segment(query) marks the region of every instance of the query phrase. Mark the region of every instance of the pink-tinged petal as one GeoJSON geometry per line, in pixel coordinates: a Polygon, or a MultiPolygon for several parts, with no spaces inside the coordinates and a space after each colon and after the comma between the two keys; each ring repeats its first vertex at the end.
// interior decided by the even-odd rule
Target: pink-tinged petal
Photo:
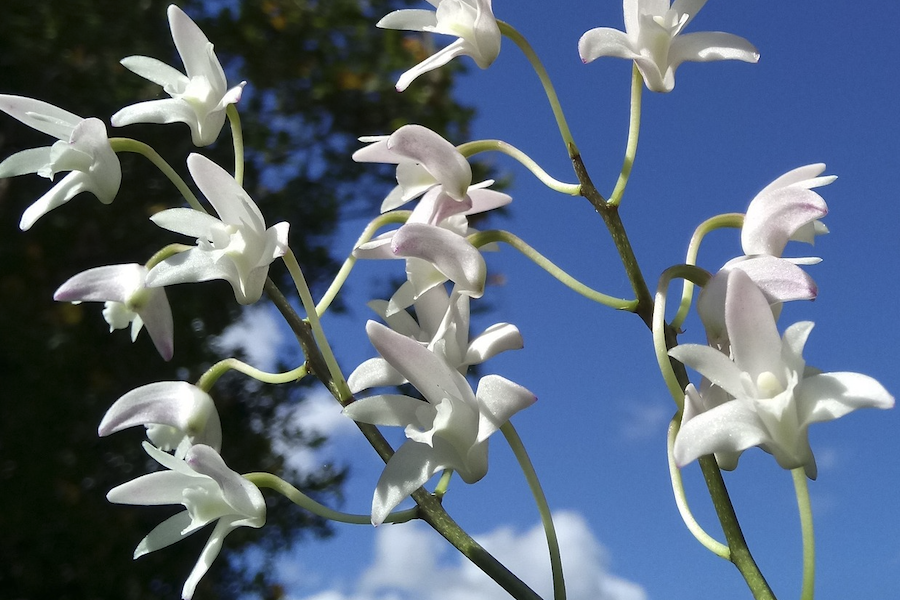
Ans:
{"type": "Polygon", "coordinates": [[[873,408],[888,409],[894,406],[895,400],[877,380],[863,374],[847,372],[834,372],[805,377],[795,391],[800,421],[802,425],[836,419],[860,408],[873,408]]]}
{"type": "Polygon", "coordinates": [[[157,424],[170,426],[182,432],[195,444],[205,444],[216,449],[221,447],[222,434],[220,420],[213,400],[207,393],[186,382],[156,382],[139,387],[120,397],[110,408],[105,415],[98,429],[98,434],[102,437],[127,428],[140,425],[157,424]]]}
{"type": "Polygon", "coordinates": [[[670,349],[668,354],[672,357],[698,372],[711,382],[720,387],[733,396],[739,396],[745,393],[741,380],[741,371],[729,357],[720,351],[707,346],[703,346],[695,344],[683,344],[670,349]]]}
{"type": "Polygon", "coordinates": [[[745,254],[766,254],[780,257],[788,241],[798,229],[827,215],[827,206],[821,196],[810,190],[800,187],[787,187],[769,191],[756,196],[748,208],[741,234],[741,243],[745,254]]]}
{"type": "Polygon", "coordinates": [[[138,75],[163,87],[168,94],[182,93],[190,80],[182,73],[173,67],[154,58],[142,56],[131,56],[123,59],[119,62],[127,69],[138,75]]]}
{"type": "Polygon", "coordinates": [[[471,341],[468,347],[464,361],[468,365],[479,364],[502,352],[509,350],[521,349],[524,345],[521,334],[514,324],[500,323],[491,326],[481,334],[471,341]]]}
{"type": "Polygon", "coordinates": [[[769,440],[769,435],[750,405],[738,400],[733,400],[698,415],[683,423],[675,441],[673,452],[677,466],[682,467],[702,456],[723,452],[730,453],[738,453],[751,447],[762,444],[769,440]]]}
{"type": "Polygon", "coordinates": [[[51,162],[51,146],[20,151],[8,157],[0,163],[0,178],[4,178],[35,173],[44,168],[51,162]]]}
{"type": "Polygon", "coordinates": [[[472,178],[471,168],[468,162],[456,149],[452,144],[430,129],[417,125],[407,125],[400,128],[388,139],[387,146],[390,151],[420,163],[442,186],[447,194],[458,200],[464,199],[472,178]]]}
{"type": "Polygon", "coordinates": [[[228,224],[235,225],[245,224],[253,226],[255,230],[260,232],[265,230],[265,221],[259,209],[246,192],[227,171],[203,155],[192,153],[188,158],[187,162],[188,168],[195,182],[203,194],[214,208],[222,221],[228,224]]]}
{"type": "Polygon", "coordinates": [[[38,219],[54,209],[64,204],[83,191],[89,191],[90,184],[88,175],[80,171],[73,171],[68,174],[48,191],[24,211],[20,220],[19,226],[22,231],[30,229],[38,219]]]}
{"type": "Polygon", "coordinates": [[[422,400],[403,395],[391,394],[384,394],[365,398],[355,401],[344,408],[343,413],[347,416],[356,421],[374,425],[407,427],[411,425],[419,429],[430,427],[437,412],[434,406],[422,400]]]}
{"type": "Polygon", "coordinates": [[[111,265],[96,267],[77,274],[69,279],[56,290],[53,297],[55,301],[76,302],[89,301],[100,302],[111,301],[123,303],[138,289],[142,287],[146,270],[142,265],[132,264],[111,265]]]}
{"type": "Polygon", "coordinates": [[[486,275],[486,265],[479,251],[465,238],[445,229],[427,224],[410,223],[401,227],[393,236],[391,248],[395,255],[404,258],[417,258],[427,261],[457,285],[459,290],[473,297],[479,297],[483,294],[486,275]]]}
{"type": "Polygon", "coordinates": [[[75,126],[84,119],[72,113],[42,101],[20,96],[0,94],[0,110],[8,114],[31,128],[61,140],[68,141],[75,126]]]}
{"type": "Polygon", "coordinates": [[[406,379],[383,358],[377,357],[368,360],[359,365],[349,376],[347,382],[351,393],[356,394],[363,390],[376,387],[393,386],[399,386],[406,382],[406,379]]]}
{"type": "Polygon", "coordinates": [[[536,396],[524,387],[497,375],[488,375],[480,379],[476,393],[479,409],[479,422],[476,443],[484,442],[516,413],[530,406],[536,402],[536,396]]]}
{"type": "Polygon", "coordinates": [[[670,68],[674,71],[682,62],[705,62],[723,60],[738,60],[755,64],[759,59],[759,54],[757,50],[750,42],[743,38],[732,34],[720,32],[702,32],[677,35],[673,40],[670,47],[668,59],[670,68]]]}
{"type": "Polygon", "coordinates": [[[768,302],[763,294],[746,273],[738,269],[734,269],[729,273],[725,309],[725,319],[734,361],[742,371],[749,373],[754,380],[762,373],[769,372],[781,377],[781,340],[768,302]]]}
{"type": "Polygon", "coordinates": [[[177,542],[194,532],[190,529],[191,521],[191,517],[188,511],[183,511],[165,520],[154,528],[147,536],[141,540],[134,552],[133,558],[136,559],[151,552],[164,548],[177,542]]]}
{"type": "Polygon", "coordinates": [[[380,28],[417,31],[424,31],[433,28],[437,25],[437,17],[435,11],[415,9],[405,9],[394,11],[385,16],[376,23],[376,26],[380,28]]]}
{"type": "MultiPolygon", "coordinates": [[[[377,526],[384,522],[390,512],[414,491],[423,485],[438,471],[446,467],[449,457],[428,445],[408,439],[389,460],[377,483],[372,503],[372,524],[377,526]]],[[[441,448],[447,450],[446,446],[442,443],[441,448]]]]}
{"type": "Polygon", "coordinates": [[[415,340],[402,335],[374,321],[369,321],[366,326],[367,333],[372,344],[381,355],[432,404],[436,405],[448,394],[455,396],[460,395],[458,379],[454,375],[459,376],[446,363],[415,340]]]}
{"type": "Polygon", "coordinates": [[[763,293],[770,304],[798,300],[814,300],[817,295],[818,289],[813,279],[802,269],[795,262],[768,255],[758,255],[749,257],[743,257],[730,261],[724,266],[723,270],[740,270],[747,274],[750,278],[763,293]]]}
{"type": "Polygon", "coordinates": [[[634,59],[641,55],[634,49],[627,35],[621,31],[610,28],[601,27],[590,30],[583,34],[578,43],[579,56],[584,63],[588,63],[600,57],[605,56],[628,59],[634,59]]]}

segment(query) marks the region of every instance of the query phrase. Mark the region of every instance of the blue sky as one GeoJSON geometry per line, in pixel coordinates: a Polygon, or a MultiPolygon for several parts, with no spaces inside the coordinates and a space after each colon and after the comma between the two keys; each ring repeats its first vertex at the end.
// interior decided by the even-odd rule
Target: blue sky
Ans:
{"type": "MultiPolygon", "coordinates": [[[[896,110],[899,5],[892,2],[808,1],[709,1],[688,31],[723,30],[748,38],[762,53],[758,65],[733,62],[682,65],[672,94],[644,93],[642,130],[636,165],[620,212],[651,288],[662,269],[682,261],[693,227],[714,214],[743,211],[756,192],[782,173],[808,163],[825,162],[838,181],[820,190],[831,211],[824,221],[832,231],[813,248],[789,246],[788,253],[822,256],[824,262],[808,269],[821,289],[817,301],[785,308],[779,329],[801,319],[817,322],[805,353],[808,362],[826,371],[857,371],[876,377],[895,395],[900,387],[896,361],[900,208],[894,183],[900,166],[900,119],[896,110]]],[[[666,470],[665,427],[674,409],[655,364],[648,332],[636,317],[597,306],[567,290],[508,247],[489,258],[489,268],[505,280],[484,295],[494,309],[481,326],[502,320],[517,324],[525,338],[526,348],[492,359],[483,372],[501,374],[535,391],[540,402],[513,418],[566,534],[563,551],[573,598],[696,600],[750,597],[735,569],[696,544],[677,515],[666,470]]],[[[809,436],[820,466],[819,479],[810,484],[817,536],[818,599],[894,599],[900,586],[898,412],[862,411],[812,428],[809,436]]],[[[324,600],[403,598],[498,598],[452,555],[437,535],[412,524],[378,528],[339,526],[334,540],[304,544],[281,564],[292,598],[324,600]]],[[[601,192],[609,193],[618,173],[627,129],[630,62],[607,58],[582,66],[575,47],[583,31],[596,26],[622,27],[621,3],[610,1],[510,2],[495,0],[495,15],[517,27],[531,42],[550,71],[583,156],[601,192]]],[[[584,199],[556,195],[504,156],[487,157],[515,174],[509,218],[494,224],[514,232],[574,275],[608,294],[628,296],[629,286],[600,219],[584,199]]],[[[499,58],[487,72],[474,68],[457,89],[459,98],[479,108],[473,138],[500,138],[522,149],[559,179],[572,180],[571,168],[536,78],[515,46],[506,39],[499,58]]],[[[760,450],[749,450],[726,480],[753,553],[780,598],[799,596],[801,566],[800,531],[790,475],[760,450]]],[[[470,532],[483,535],[527,575],[542,578],[531,543],[538,518],[524,481],[501,437],[492,440],[490,472],[474,487],[455,481],[444,505],[470,532]]],[[[321,455],[297,457],[304,461],[334,460],[352,466],[345,510],[367,512],[382,464],[329,405],[314,400],[298,416],[334,435],[321,455]]],[[[348,281],[352,316],[325,320],[339,357],[348,370],[374,353],[363,332],[365,295],[386,267],[362,262],[348,281]]],[[[700,263],[711,271],[741,252],[737,233],[725,230],[710,237],[701,254],[700,263]]],[[[692,508],[709,531],[720,537],[697,466],[684,469],[692,508]]],[[[348,221],[341,233],[337,254],[348,251],[364,223],[348,221]]],[[[702,330],[693,319],[681,341],[702,342],[702,330]]]]}

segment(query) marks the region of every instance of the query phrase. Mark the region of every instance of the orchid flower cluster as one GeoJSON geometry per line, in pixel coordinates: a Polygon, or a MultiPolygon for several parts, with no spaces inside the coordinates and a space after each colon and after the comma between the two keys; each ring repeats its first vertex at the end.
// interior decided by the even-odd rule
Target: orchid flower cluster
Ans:
{"type": "MultiPolygon", "coordinates": [[[[823,372],[807,364],[802,354],[814,324],[804,320],[779,329],[782,303],[815,299],[818,289],[807,270],[818,258],[783,256],[790,245],[825,234],[826,203],[820,194],[834,179],[820,163],[789,170],[762,189],[742,213],[728,213],[707,219],[695,232],[685,260],[663,272],[655,298],[647,288],[618,213],[636,151],[639,119],[633,119],[622,173],[608,200],[594,188],[546,73],[522,34],[494,16],[491,0],[428,0],[435,10],[401,9],[383,17],[377,27],[449,35],[456,40],[401,75],[395,87],[400,93],[425,74],[465,55],[485,70],[496,60],[504,36],[523,49],[542,80],[577,180],[571,184],[553,179],[520,150],[496,141],[473,141],[458,147],[428,128],[409,123],[392,132],[363,132],[352,161],[396,165],[396,183],[323,298],[314,301],[288,243],[288,222],[268,226],[262,211],[242,186],[243,156],[238,154],[232,171],[196,152],[185,161],[208,210],[170,168],[166,172],[186,203],[153,214],[152,223],[195,242],[167,245],[143,264],[104,265],[74,275],[55,292],[55,301],[105,303],[102,314],[112,331],[130,326],[133,341],[144,327],[163,360],[173,360],[176,330],[165,287],[221,279],[231,284],[236,303],[250,305],[278,292],[268,268],[279,258],[287,267],[306,315],[301,319],[286,302],[278,305],[306,353],[304,363],[285,373],[267,373],[232,358],[221,361],[196,382],[172,381],[144,385],[115,400],[98,427],[100,437],[136,426],[146,427],[145,451],[161,468],[113,488],[106,497],[115,504],[181,504],[186,509],[162,522],[137,544],[135,558],[167,546],[215,521],[215,526],[182,590],[188,600],[233,528],[264,526],[267,506],[260,487],[284,494],[302,508],[332,518],[337,512],[318,505],[272,473],[237,474],[222,459],[222,428],[211,387],[230,368],[268,384],[287,384],[314,374],[386,462],[365,518],[347,514],[336,520],[379,524],[423,518],[517,599],[538,597],[519,578],[481,548],[446,513],[440,502],[456,475],[473,485],[488,474],[488,441],[498,430],[512,447],[528,478],[537,479],[510,418],[537,400],[527,388],[495,373],[475,378],[469,368],[525,344],[517,326],[500,322],[473,336],[470,323],[471,303],[486,294],[487,268],[482,252],[501,242],[512,246],[574,291],[604,306],[637,315],[649,326],[662,374],[677,410],[669,431],[669,456],[677,505],[689,530],[707,549],[736,563],[755,598],[775,597],[750,556],[733,511],[720,517],[726,544],[702,530],[690,512],[679,469],[697,460],[705,474],[735,469],[743,452],[756,447],[772,455],[779,468],[792,470],[802,513],[809,515],[807,480],[817,477],[816,460],[807,435],[810,424],[836,419],[859,408],[891,408],[895,398],[874,378],[854,372],[823,372]],[[604,218],[631,281],[635,299],[618,299],[583,285],[510,232],[473,230],[468,218],[508,205],[512,198],[485,181],[474,182],[470,156],[485,151],[502,152],[519,161],[554,192],[586,198],[604,218]],[[368,303],[376,317],[364,326],[376,354],[344,376],[320,320],[358,260],[402,260],[406,278],[388,297],[368,303]],[[697,266],[698,249],[707,233],[720,228],[738,228],[743,253],[711,273],[697,266]],[[694,303],[706,332],[706,344],[678,344],[679,330],[694,303]],[[673,280],[684,280],[677,315],[666,321],[667,295],[673,280]],[[403,427],[405,442],[394,451],[377,427],[403,427]],[[395,510],[410,496],[417,506],[411,510],[395,510]],[[690,382],[684,366],[699,373],[698,383],[690,382]],[[441,479],[430,492],[426,487],[438,473],[441,479]]],[[[41,217],[86,191],[107,205],[115,199],[123,176],[116,152],[142,152],[137,141],[111,137],[100,118],[82,118],[41,100],[0,94],[0,110],[56,140],[51,146],[22,151],[0,162],[0,178],[35,173],[52,180],[58,172],[69,172],[22,214],[20,229],[29,230],[41,217]]],[[[671,92],[681,63],[732,60],[755,63],[760,55],[748,40],[722,32],[684,33],[705,0],[623,0],[625,32],[604,26],[587,31],[576,44],[583,63],[610,56],[634,61],[632,111],[639,111],[642,85],[655,92],[671,92]]],[[[229,119],[233,136],[240,135],[237,106],[246,82],[231,86],[208,38],[180,8],[168,8],[169,26],[186,73],[153,58],[134,55],[121,60],[126,69],[161,86],[170,98],[127,105],[110,118],[117,129],[135,123],[185,123],[198,149],[216,142],[229,119]]],[[[538,485],[533,489],[548,538],[557,600],[566,596],[550,510],[538,485]]],[[[706,477],[711,497],[728,502],[721,477],[706,477]]],[[[812,573],[804,571],[804,598],[812,598],[812,573]]]]}

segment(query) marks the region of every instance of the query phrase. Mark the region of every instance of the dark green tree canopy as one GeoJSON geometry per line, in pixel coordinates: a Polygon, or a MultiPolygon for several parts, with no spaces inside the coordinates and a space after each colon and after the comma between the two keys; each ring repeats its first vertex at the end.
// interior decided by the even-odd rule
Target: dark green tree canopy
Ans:
{"type": "MultiPolygon", "coordinates": [[[[175,359],[163,363],[144,333],[132,344],[126,331],[108,332],[97,304],[72,305],[52,302],[53,291],[71,275],[98,265],[145,261],[172,238],[147,220],[153,212],[183,203],[175,187],[141,156],[121,155],[124,182],[114,203],[106,207],[85,193],[45,216],[27,233],[16,228],[22,211],[53,184],[35,175],[0,180],[0,379],[3,389],[0,410],[0,597],[22,599],[158,599],[175,597],[208,535],[206,529],[171,547],[132,562],[132,553],[139,540],[174,509],[109,505],[104,495],[111,487],[155,468],[139,446],[144,432],[133,430],[98,440],[96,428],[108,406],[121,395],[145,382],[195,379],[220,356],[207,343],[241,314],[224,281],[169,288],[176,324],[175,359]]],[[[434,72],[402,95],[394,92],[395,75],[418,61],[425,50],[423,38],[373,28],[378,18],[405,3],[395,0],[250,0],[221,8],[217,2],[193,0],[179,3],[212,40],[232,85],[243,79],[249,82],[239,105],[248,157],[245,187],[271,223],[291,221],[290,242],[314,288],[334,265],[327,246],[340,214],[378,205],[389,182],[389,170],[379,173],[348,160],[359,135],[387,133],[408,122],[420,123],[460,140],[473,113],[451,99],[454,68],[434,72]]],[[[165,96],[160,88],[124,69],[118,62],[127,55],[147,55],[181,68],[167,25],[165,1],[72,0],[57,2],[5,0],[0,25],[0,92],[38,98],[82,116],[107,120],[121,106],[165,96]]],[[[265,434],[277,426],[276,407],[303,400],[297,386],[252,388],[240,377],[227,377],[212,390],[224,425],[223,457],[235,471],[272,470],[310,494],[338,501],[342,471],[327,469],[309,476],[282,471],[284,463],[265,434]]],[[[326,524],[269,496],[269,519],[263,530],[236,530],[194,598],[235,597],[250,584],[263,596],[278,597],[277,581],[259,564],[242,570],[227,558],[251,544],[273,552],[310,534],[326,535],[326,524]]],[[[133,137],[152,145],[190,183],[184,160],[194,149],[184,124],[130,126],[109,131],[111,136],[133,137]]],[[[0,160],[22,149],[49,145],[47,138],[0,113],[0,160]]],[[[234,158],[226,127],[218,143],[201,151],[226,167],[234,158]]],[[[293,431],[298,446],[322,442],[306,432],[293,431]]]]}

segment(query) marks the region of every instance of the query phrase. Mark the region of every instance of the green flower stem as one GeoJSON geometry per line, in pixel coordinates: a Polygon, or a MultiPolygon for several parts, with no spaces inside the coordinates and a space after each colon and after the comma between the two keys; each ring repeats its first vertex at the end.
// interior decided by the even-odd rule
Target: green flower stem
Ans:
{"type": "Polygon", "coordinates": [[[550,176],[532,159],[526,154],[514,146],[500,140],[477,140],[460,145],[456,148],[463,156],[469,157],[482,152],[495,151],[505,154],[513,158],[528,169],[535,177],[551,189],[567,195],[575,196],[580,195],[580,184],[574,184],[562,182],[550,176]]]}
{"type": "Polygon", "coordinates": [[[113,150],[117,152],[130,152],[140,154],[144,156],[152,162],[172,182],[192,208],[201,212],[207,212],[199,202],[196,197],[184,181],[160,155],[150,146],[142,142],[128,138],[111,138],[109,141],[113,150]]]}
{"type": "Polygon", "coordinates": [[[204,391],[209,392],[218,379],[230,370],[235,370],[264,383],[273,384],[289,383],[301,379],[307,375],[307,365],[305,364],[284,373],[271,373],[263,371],[234,358],[230,358],[218,362],[211,367],[201,376],[196,385],[204,391]]]}
{"type": "Polygon", "coordinates": [[[801,525],[803,544],[803,574],[801,600],[813,600],[814,596],[815,564],[815,544],[813,526],[813,520],[807,478],[804,468],[800,467],[791,471],[796,494],[801,525]]]}
{"type": "Polygon", "coordinates": [[[641,114],[641,105],[643,85],[643,79],[635,62],[633,68],[631,94],[629,129],[624,160],[620,174],[608,203],[613,206],[619,206],[626,187],[633,165],[637,149],[640,128],[641,114]]]}
{"type": "Polygon", "coordinates": [[[675,345],[675,340],[671,334],[672,328],[665,323],[666,300],[669,284],[673,278],[678,277],[695,282],[704,286],[711,276],[708,272],[691,265],[676,265],[665,270],[661,276],[658,286],[653,313],[652,329],[654,348],[659,368],[667,386],[678,408],[679,415],[683,409],[684,397],[684,389],[686,385],[686,374],[681,380],[675,370],[675,365],[680,364],[668,355],[668,350],[675,345]]]}
{"type": "Polygon", "coordinates": [[[313,336],[328,370],[330,383],[333,387],[332,391],[343,405],[350,399],[352,395],[322,328],[316,307],[301,269],[292,250],[288,249],[282,258],[289,271],[307,315],[307,319],[311,328],[313,336]]]}
{"type": "Polygon", "coordinates": [[[525,37],[509,24],[503,21],[497,21],[501,33],[513,41],[520,49],[526,57],[540,79],[556,120],[560,133],[565,144],[570,158],[575,158],[579,153],[565,118],[562,108],[555,90],[547,72],[539,58],[525,37]]]}
{"type": "Polygon", "coordinates": [[[433,491],[434,496],[440,500],[447,492],[453,473],[453,469],[445,469],[442,474],[436,487],[434,493],[433,491]]]}
{"type": "Polygon", "coordinates": [[[566,591],[558,540],[549,506],[532,463],[522,442],[511,422],[507,421],[500,428],[515,456],[525,476],[538,508],[545,533],[550,556],[554,595],[554,600],[566,600],[566,591]]]}
{"type": "MultiPolygon", "coordinates": [[[[316,312],[319,316],[323,315],[335,298],[355,265],[357,258],[351,253],[345,261],[326,292],[316,307],[316,312]]],[[[395,223],[405,223],[411,214],[408,210],[398,210],[383,214],[371,221],[366,227],[355,244],[354,248],[370,240],[378,229],[385,225],[395,223]]]]}
{"type": "MultiPolygon", "coordinates": [[[[707,455],[698,460],[712,502],[726,539],[730,560],[740,572],[756,600],[775,600],[775,596],[753,558],[747,545],[720,470],[713,456],[707,455]]],[[[655,305],[653,309],[652,328],[657,359],[663,376],[677,406],[679,416],[683,409],[684,391],[689,382],[684,366],[668,356],[668,350],[677,344],[674,330],[665,323],[665,294],[672,277],[680,277],[691,280],[696,284],[704,285],[710,276],[706,271],[691,265],[677,265],[665,270],[660,279],[655,305]]]]}
{"type": "Polygon", "coordinates": [[[629,300],[617,298],[604,294],[589,287],[572,277],[518,237],[511,233],[503,230],[489,230],[470,235],[468,239],[477,248],[489,243],[502,242],[513,247],[572,290],[589,299],[614,309],[634,312],[638,304],[637,300],[629,300]]]}
{"type": "Polygon", "coordinates": [[[226,114],[230,122],[234,149],[235,163],[235,170],[234,177],[239,186],[243,186],[244,168],[244,145],[243,141],[242,128],[238,111],[235,104],[228,104],[226,108],[226,114]]]}
{"type": "MultiPolygon", "coordinates": [[[[263,472],[255,472],[242,475],[248,480],[258,487],[272,489],[283,495],[298,506],[326,519],[338,522],[353,524],[371,525],[371,515],[362,515],[345,513],[331,509],[307,496],[292,485],[272,474],[263,472]]],[[[410,521],[417,517],[418,507],[389,514],[384,523],[402,523],[410,521]]]]}
{"type": "Polygon", "coordinates": [[[581,195],[586,198],[600,215],[604,222],[616,247],[637,300],[637,305],[633,311],[639,316],[648,328],[652,328],[652,314],[654,302],[650,293],[620,217],[617,206],[610,205],[599,192],[594,185],[579,154],[572,156],[573,167],[581,186],[581,195]]]}
{"type": "Polygon", "coordinates": [[[148,270],[153,268],[157,264],[170,257],[193,248],[191,245],[177,244],[169,244],[158,251],[149,259],[145,265],[148,270]]]}
{"type": "MultiPolygon", "coordinates": [[[[713,217],[705,221],[698,226],[691,238],[685,261],[689,265],[695,265],[701,243],[706,235],[710,232],[721,228],[741,228],[743,224],[744,214],[740,213],[728,213],[713,217]]],[[[674,329],[679,330],[689,312],[692,301],[694,287],[693,283],[685,279],[680,306],[671,324],[674,329]]]]}
{"type": "Polygon", "coordinates": [[[688,529],[701,544],[715,554],[730,561],[730,550],[727,546],[716,540],[705,531],[696,520],[690,510],[684,488],[680,469],[675,463],[673,451],[675,439],[679,429],[680,414],[676,414],[669,426],[667,436],[667,449],[669,472],[678,511],[688,529]]]}

